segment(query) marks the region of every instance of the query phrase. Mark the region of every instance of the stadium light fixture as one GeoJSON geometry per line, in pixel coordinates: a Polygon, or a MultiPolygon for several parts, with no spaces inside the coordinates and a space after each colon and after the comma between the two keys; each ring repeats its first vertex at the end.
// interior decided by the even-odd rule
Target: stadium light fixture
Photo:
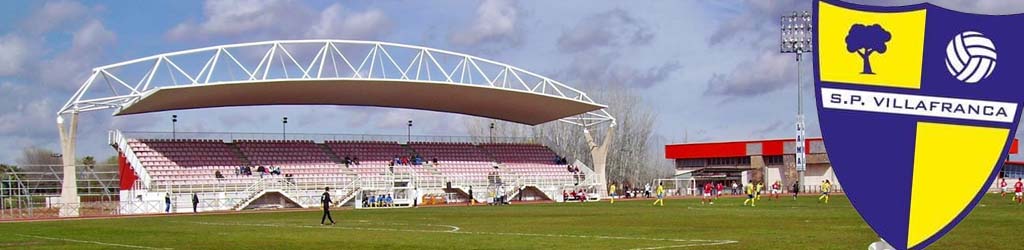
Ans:
{"type": "Polygon", "coordinates": [[[286,140],[286,126],[288,122],[288,118],[287,117],[283,117],[282,120],[282,140],[286,140]]]}
{"type": "Polygon", "coordinates": [[[172,139],[176,139],[176,122],[178,121],[177,118],[179,116],[175,115],[172,115],[172,139]]]}
{"type": "Polygon", "coordinates": [[[495,123],[493,122],[491,123],[490,124],[489,130],[490,134],[490,143],[493,143],[494,141],[493,132],[495,128],[495,123]]]}
{"type": "Polygon", "coordinates": [[[411,127],[413,126],[413,122],[412,120],[408,120],[407,125],[407,144],[411,142],[411,127]]]}
{"type": "Polygon", "coordinates": [[[796,55],[797,67],[797,112],[795,128],[796,135],[794,147],[796,162],[796,168],[799,175],[798,181],[800,185],[805,185],[804,179],[806,168],[805,130],[804,117],[802,105],[802,89],[800,77],[800,63],[802,54],[806,52],[812,52],[813,33],[812,18],[811,12],[807,11],[799,12],[795,11],[788,15],[783,15],[780,20],[781,35],[780,38],[780,53],[792,53],[796,55]]]}

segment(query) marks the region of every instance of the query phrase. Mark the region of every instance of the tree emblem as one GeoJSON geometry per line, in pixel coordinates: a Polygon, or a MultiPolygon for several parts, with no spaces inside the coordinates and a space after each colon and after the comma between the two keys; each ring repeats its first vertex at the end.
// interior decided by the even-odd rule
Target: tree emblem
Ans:
{"type": "Polygon", "coordinates": [[[845,39],[848,52],[856,53],[863,59],[863,68],[861,74],[874,74],[871,68],[869,56],[876,52],[882,54],[886,53],[887,47],[886,43],[892,39],[891,34],[878,24],[866,26],[862,24],[854,24],[851,27],[845,39]]]}

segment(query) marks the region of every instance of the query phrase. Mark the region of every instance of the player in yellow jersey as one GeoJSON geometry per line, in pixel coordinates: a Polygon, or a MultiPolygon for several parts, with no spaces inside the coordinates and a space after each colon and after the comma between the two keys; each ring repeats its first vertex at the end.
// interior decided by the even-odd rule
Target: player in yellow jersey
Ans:
{"type": "Polygon", "coordinates": [[[755,185],[753,181],[749,181],[749,183],[743,188],[745,188],[745,192],[749,198],[744,201],[744,206],[745,206],[749,203],[753,208],[755,205],[755,194],[756,190],[755,189],[755,185]]]}
{"type": "Polygon", "coordinates": [[[664,187],[663,186],[661,182],[660,181],[658,185],[656,188],[656,194],[657,198],[653,204],[651,205],[657,205],[664,206],[664,201],[663,201],[665,193],[664,187]]]}
{"type": "Polygon", "coordinates": [[[614,200],[616,195],[616,185],[613,183],[611,183],[609,187],[609,196],[610,204],[614,204],[614,200]]]}
{"type": "Polygon", "coordinates": [[[829,194],[832,185],[828,179],[824,180],[821,187],[822,193],[823,194],[819,197],[819,201],[823,200],[826,205],[829,201],[830,196],[829,194]]]}
{"type": "Polygon", "coordinates": [[[763,190],[764,184],[763,186],[763,182],[760,182],[756,184],[756,191],[755,198],[756,200],[760,200],[761,198],[761,194],[763,190]]]}

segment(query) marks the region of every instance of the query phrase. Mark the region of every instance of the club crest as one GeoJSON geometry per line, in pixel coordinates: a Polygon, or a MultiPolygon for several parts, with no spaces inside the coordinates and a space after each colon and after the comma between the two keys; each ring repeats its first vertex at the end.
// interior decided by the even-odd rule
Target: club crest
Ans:
{"type": "Polygon", "coordinates": [[[926,4],[897,7],[880,7],[856,5],[832,0],[821,0],[814,4],[814,48],[815,86],[820,125],[831,163],[854,207],[875,232],[893,246],[900,249],[919,249],[928,246],[954,227],[974,208],[1001,167],[1016,130],[1024,95],[1024,72],[1009,70],[1024,67],[1024,49],[1013,47],[1024,44],[1024,35],[1010,23],[1024,23],[1024,15],[993,16],[962,13],[926,4]]]}

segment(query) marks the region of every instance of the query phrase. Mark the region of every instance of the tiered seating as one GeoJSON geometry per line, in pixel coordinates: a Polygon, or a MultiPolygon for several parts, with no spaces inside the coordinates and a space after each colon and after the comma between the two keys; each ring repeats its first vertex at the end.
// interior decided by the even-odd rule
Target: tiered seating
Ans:
{"type": "Polygon", "coordinates": [[[505,168],[513,172],[548,180],[572,180],[574,177],[568,171],[566,165],[556,164],[557,154],[545,146],[537,144],[492,143],[490,144],[481,144],[480,146],[485,151],[489,153],[504,164],[505,168]]]}
{"type": "Polygon", "coordinates": [[[557,154],[545,146],[537,144],[519,144],[494,143],[490,144],[480,144],[481,148],[495,157],[499,161],[505,163],[527,163],[550,164],[554,164],[557,159],[557,154]]]}
{"type": "Polygon", "coordinates": [[[407,156],[408,152],[400,145],[396,142],[392,141],[387,142],[377,141],[327,141],[326,144],[338,157],[357,157],[362,163],[371,162],[384,162],[392,159],[395,157],[407,156]]]}
{"type": "Polygon", "coordinates": [[[266,165],[281,166],[328,164],[333,163],[328,154],[311,141],[292,141],[270,140],[238,140],[235,143],[252,164],[259,166],[268,166],[266,165]]]}
{"type": "MultiPolygon", "coordinates": [[[[388,173],[388,162],[397,157],[409,157],[409,152],[405,149],[396,141],[376,141],[354,140],[330,140],[326,142],[333,153],[344,160],[345,157],[359,159],[359,165],[349,165],[348,168],[365,177],[375,175],[379,175],[388,173]]],[[[435,174],[423,166],[393,166],[394,173],[414,173],[422,176],[435,174]]]]}
{"type": "MultiPolygon", "coordinates": [[[[191,186],[195,187],[225,185],[243,185],[254,182],[259,176],[259,172],[250,176],[238,174],[239,168],[246,165],[232,146],[218,140],[203,140],[181,139],[174,140],[158,139],[145,139],[139,140],[129,139],[129,145],[153,179],[155,186],[191,186]],[[220,171],[225,178],[218,180],[215,176],[215,171],[220,171]]],[[[340,172],[340,168],[335,164],[331,163],[329,157],[312,142],[290,142],[282,144],[280,148],[266,146],[264,142],[246,141],[246,149],[253,155],[247,157],[255,157],[254,164],[272,165],[281,167],[283,174],[292,174],[295,183],[314,182],[343,181],[350,178],[340,172]],[[320,151],[310,151],[308,145],[320,151]],[[281,155],[275,152],[286,152],[281,155]]],[[[250,166],[255,173],[255,166],[250,166]]]]}
{"type": "Polygon", "coordinates": [[[431,142],[413,142],[409,145],[423,158],[429,160],[436,158],[442,163],[481,163],[479,162],[489,163],[495,160],[478,147],[469,143],[453,143],[431,142]]]}
{"type": "Polygon", "coordinates": [[[159,167],[163,166],[170,167],[220,166],[238,166],[242,163],[234,153],[230,147],[219,141],[213,140],[130,140],[129,145],[139,158],[142,163],[147,166],[159,167]]]}
{"type": "Polygon", "coordinates": [[[412,157],[417,154],[426,161],[438,160],[439,164],[405,165],[392,166],[395,173],[412,173],[422,182],[439,181],[464,181],[475,183],[488,182],[490,176],[497,174],[505,177],[524,178],[561,183],[572,183],[575,177],[567,171],[565,165],[555,164],[556,153],[539,144],[486,144],[423,142],[413,142],[406,147],[396,142],[364,141],[329,141],[325,143],[329,151],[312,141],[290,140],[236,140],[232,145],[218,140],[129,140],[129,146],[153,178],[155,185],[187,185],[194,186],[253,183],[258,177],[257,166],[273,166],[282,168],[283,174],[292,174],[298,183],[311,182],[342,181],[346,178],[351,179],[353,171],[364,179],[384,178],[390,173],[388,163],[397,156],[401,158],[412,157]],[[361,164],[348,166],[348,170],[342,165],[332,161],[330,152],[340,157],[358,158],[361,164]],[[254,172],[252,176],[240,175],[238,169],[248,165],[254,172]],[[220,171],[224,179],[215,178],[214,171],[220,171]],[[500,169],[494,167],[496,163],[502,164],[500,169]]]}
{"type": "Polygon", "coordinates": [[[489,175],[493,175],[500,174],[500,170],[494,168],[495,160],[477,146],[469,143],[420,142],[411,142],[410,147],[425,160],[432,161],[436,158],[439,164],[432,167],[439,171],[439,175],[449,177],[457,176],[467,181],[478,182],[486,182],[489,175]]]}

